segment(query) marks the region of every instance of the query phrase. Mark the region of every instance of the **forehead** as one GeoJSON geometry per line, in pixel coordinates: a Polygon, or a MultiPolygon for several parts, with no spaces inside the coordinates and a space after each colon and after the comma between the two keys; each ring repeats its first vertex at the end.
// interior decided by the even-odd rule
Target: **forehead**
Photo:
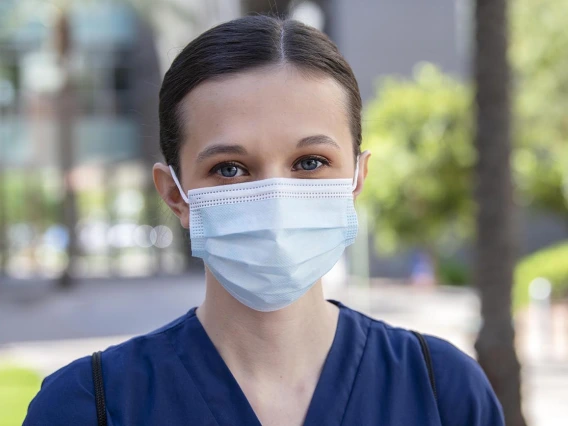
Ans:
{"type": "Polygon", "coordinates": [[[192,151],[201,149],[208,144],[226,141],[247,144],[275,144],[296,143],[298,139],[315,134],[325,134],[351,150],[352,140],[350,134],[347,93],[336,80],[323,74],[308,75],[291,65],[256,69],[204,82],[189,93],[182,105],[180,117],[184,131],[187,148],[192,151]]]}

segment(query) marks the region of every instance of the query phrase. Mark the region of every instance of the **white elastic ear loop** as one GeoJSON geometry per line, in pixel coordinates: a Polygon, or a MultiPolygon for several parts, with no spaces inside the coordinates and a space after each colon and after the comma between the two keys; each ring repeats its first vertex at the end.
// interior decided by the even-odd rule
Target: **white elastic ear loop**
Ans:
{"type": "Polygon", "coordinates": [[[181,196],[186,203],[189,204],[189,199],[187,195],[186,196],[181,185],[174,170],[172,166],[170,165],[169,167],[171,174],[172,177],[177,186],[181,196]]]}
{"type": "Polygon", "coordinates": [[[353,181],[352,182],[352,190],[355,190],[357,186],[359,169],[359,156],[357,156],[355,172],[353,181]]]}

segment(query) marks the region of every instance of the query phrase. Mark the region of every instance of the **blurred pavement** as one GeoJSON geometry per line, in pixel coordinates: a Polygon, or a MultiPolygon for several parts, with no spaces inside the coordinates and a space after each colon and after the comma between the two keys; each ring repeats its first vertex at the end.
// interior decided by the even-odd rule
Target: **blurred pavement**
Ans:
{"type": "Polygon", "coordinates": [[[199,304],[204,296],[203,275],[198,274],[179,277],[112,279],[90,279],[80,280],[76,288],[68,291],[50,291],[48,282],[43,283],[41,288],[12,281],[5,282],[0,288],[0,345],[10,342],[105,337],[112,335],[126,335],[146,333],[180,316],[192,307],[199,304]]]}
{"type": "MultiPolygon", "coordinates": [[[[40,290],[4,283],[0,288],[0,363],[9,362],[30,367],[46,375],[77,358],[122,341],[133,335],[145,333],[157,328],[176,318],[200,303],[205,294],[201,274],[192,276],[122,280],[85,280],[71,292],[50,292],[47,287],[40,290]]],[[[444,338],[473,356],[473,344],[478,323],[478,300],[474,292],[462,289],[442,288],[418,288],[377,281],[372,287],[356,285],[345,288],[338,287],[326,292],[326,297],[340,300],[347,305],[394,325],[412,329],[444,338]]],[[[568,362],[543,358],[523,360],[525,412],[532,426],[564,426],[568,417],[568,362]]]]}

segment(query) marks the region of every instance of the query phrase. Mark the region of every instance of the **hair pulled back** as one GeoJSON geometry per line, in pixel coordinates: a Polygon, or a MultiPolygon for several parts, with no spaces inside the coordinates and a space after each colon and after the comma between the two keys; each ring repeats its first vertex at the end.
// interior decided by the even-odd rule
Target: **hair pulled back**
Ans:
{"type": "Polygon", "coordinates": [[[220,76],[237,73],[265,66],[281,64],[290,64],[302,71],[314,75],[324,75],[334,78],[345,90],[348,96],[348,111],[355,155],[360,154],[361,136],[361,114],[362,104],[358,85],[350,66],[339,52],[336,46],[326,35],[314,28],[293,20],[285,20],[269,16],[257,15],[236,19],[219,25],[208,30],[189,43],[174,60],[164,77],[159,97],[160,147],[167,164],[172,165],[177,174],[181,176],[179,165],[179,152],[183,138],[183,125],[181,117],[182,101],[189,92],[202,82],[220,76]]]}

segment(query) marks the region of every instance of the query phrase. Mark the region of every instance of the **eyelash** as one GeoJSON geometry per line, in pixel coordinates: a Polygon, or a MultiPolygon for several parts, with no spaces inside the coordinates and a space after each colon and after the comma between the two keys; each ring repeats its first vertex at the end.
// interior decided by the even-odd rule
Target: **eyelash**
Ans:
{"type": "Polygon", "coordinates": [[[224,177],[218,174],[218,171],[225,167],[236,167],[245,171],[246,171],[246,167],[245,169],[241,164],[235,162],[229,161],[225,162],[219,163],[212,168],[209,173],[211,175],[215,175],[220,178],[223,179],[232,179],[234,178],[224,177]]]}
{"type": "MultiPolygon", "coordinates": [[[[294,162],[294,167],[299,163],[302,161],[309,160],[315,160],[321,162],[323,166],[330,166],[330,161],[323,157],[315,155],[311,155],[304,157],[300,158],[294,162]]],[[[320,169],[322,167],[319,167],[313,170],[300,170],[298,171],[309,172],[315,172],[315,171],[320,169]]],[[[295,170],[299,170],[297,169],[292,169],[295,170]]]]}
{"type": "MultiPolygon", "coordinates": [[[[215,175],[219,178],[224,180],[231,179],[235,179],[230,177],[224,177],[218,174],[218,171],[224,167],[236,167],[241,169],[248,174],[248,172],[245,167],[238,163],[230,161],[226,161],[228,162],[223,162],[216,165],[209,171],[209,175],[215,175]]],[[[311,155],[309,156],[301,157],[294,162],[294,171],[301,171],[309,173],[319,170],[321,166],[313,170],[305,170],[297,169],[296,165],[302,161],[309,160],[315,160],[321,162],[323,166],[330,166],[331,162],[327,159],[323,157],[315,155],[311,155]]]]}

